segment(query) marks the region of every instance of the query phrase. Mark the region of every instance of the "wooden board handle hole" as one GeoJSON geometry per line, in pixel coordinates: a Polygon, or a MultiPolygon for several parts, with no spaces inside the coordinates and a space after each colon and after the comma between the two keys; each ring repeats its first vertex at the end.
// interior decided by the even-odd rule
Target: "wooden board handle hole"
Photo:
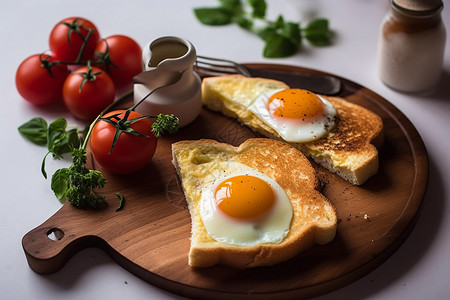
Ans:
{"type": "Polygon", "coordinates": [[[47,231],[47,236],[50,240],[57,241],[61,240],[64,236],[65,234],[61,229],[57,228],[52,228],[47,231]]]}

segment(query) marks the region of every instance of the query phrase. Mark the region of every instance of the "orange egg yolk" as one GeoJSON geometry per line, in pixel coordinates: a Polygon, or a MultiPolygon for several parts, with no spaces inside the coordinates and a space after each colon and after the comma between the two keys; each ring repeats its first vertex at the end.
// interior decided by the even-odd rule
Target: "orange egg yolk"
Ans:
{"type": "Polygon", "coordinates": [[[217,187],[214,194],[217,205],[220,210],[228,216],[242,220],[251,220],[263,216],[270,211],[275,202],[275,194],[271,186],[264,180],[254,176],[244,175],[239,175],[227,179],[221,182],[217,187]]]}
{"type": "Polygon", "coordinates": [[[267,104],[269,112],[274,116],[282,118],[293,119],[303,122],[314,120],[325,114],[325,108],[323,103],[317,95],[309,91],[301,89],[287,89],[276,93],[271,96],[268,101],[267,104]]]}

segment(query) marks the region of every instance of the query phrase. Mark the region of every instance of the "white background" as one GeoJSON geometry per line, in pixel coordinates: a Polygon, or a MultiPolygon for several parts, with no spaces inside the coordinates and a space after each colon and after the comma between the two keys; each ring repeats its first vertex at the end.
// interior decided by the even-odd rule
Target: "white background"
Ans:
{"type": "MultiPolygon", "coordinates": [[[[143,45],[161,36],[174,35],[188,39],[194,44],[199,54],[227,58],[242,62],[266,62],[304,66],[337,74],[367,87],[387,99],[400,109],[416,126],[426,145],[430,161],[429,187],[424,200],[422,213],[414,230],[400,249],[378,268],[359,280],[319,299],[352,298],[385,299],[445,299],[450,293],[450,235],[448,231],[450,227],[450,154],[449,114],[450,102],[450,40],[448,32],[443,76],[439,86],[433,92],[423,95],[409,95],[396,92],[383,85],[378,78],[376,68],[376,52],[379,26],[388,9],[388,1],[360,0],[287,0],[269,1],[269,19],[283,13],[287,20],[306,22],[314,17],[327,17],[335,34],[334,45],[326,48],[311,48],[307,46],[299,54],[287,59],[263,59],[262,54],[263,43],[258,38],[234,26],[214,27],[203,26],[194,18],[192,7],[216,5],[217,1],[149,0],[102,0],[90,1],[24,0],[20,1],[0,0],[0,60],[0,88],[3,111],[0,116],[2,142],[0,149],[1,168],[0,247],[0,299],[140,299],[175,299],[179,297],[144,282],[119,266],[101,251],[96,249],[87,249],[74,256],[63,269],[55,274],[44,276],[36,274],[28,267],[21,245],[23,235],[46,220],[62,206],[52,193],[49,182],[40,175],[40,165],[45,149],[30,144],[18,134],[17,127],[32,117],[41,116],[50,121],[63,116],[76,123],[62,108],[46,109],[33,107],[23,100],[16,90],[14,81],[15,71],[22,60],[31,55],[48,49],[48,35],[54,24],[68,16],[81,16],[92,20],[98,27],[103,37],[114,34],[127,34],[143,45]]],[[[442,18],[450,27],[450,3],[446,0],[442,18]]],[[[55,162],[49,159],[48,172],[67,165],[67,161],[55,162]]]]}

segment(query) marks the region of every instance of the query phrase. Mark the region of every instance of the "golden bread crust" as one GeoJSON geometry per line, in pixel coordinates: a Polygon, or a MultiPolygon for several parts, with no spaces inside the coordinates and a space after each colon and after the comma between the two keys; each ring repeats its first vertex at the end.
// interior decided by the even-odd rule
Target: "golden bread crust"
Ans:
{"type": "MultiPolygon", "coordinates": [[[[378,172],[379,164],[377,146],[381,146],[383,138],[383,124],[381,118],[376,114],[363,107],[349,102],[342,98],[336,97],[329,97],[320,95],[333,104],[337,112],[337,124],[327,135],[317,141],[306,143],[290,143],[295,147],[322,166],[355,185],[361,185],[370,177],[378,172]]],[[[239,75],[229,75],[225,76],[204,78],[202,85],[202,94],[203,104],[209,109],[220,112],[229,117],[237,118],[242,124],[247,126],[256,132],[272,139],[282,140],[278,133],[262,121],[247,108],[250,102],[258,96],[257,92],[277,88],[281,89],[289,88],[285,83],[271,79],[259,78],[249,78],[239,75]]]]}
{"type": "Polygon", "coordinates": [[[305,249],[311,247],[314,243],[323,244],[330,242],[335,236],[337,221],[336,212],[333,206],[318,190],[319,184],[315,170],[305,156],[288,144],[270,139],[248,139],[238,147],[211,140],[183,141],[172,144],[173,162],[181,179],[192,221],[192,227],[191,246],[189,254],[189,265],[196,267],[206,267],[218,264],[222,264],[237,268],[248,268],[258,266],[269,266],[290,259],[305,249]],[[198,212],[198,206],[201,195],[201,188],[206,174],[214,168],[216,162],[231,161],[242,163],[263,173],[275,180],[286,192],[291,202],[294,214],[291,223],[290,231],[282,242],[278,244],[261,244],[254,246],[238,246],[215,241],[208,235],[198,212]]]}

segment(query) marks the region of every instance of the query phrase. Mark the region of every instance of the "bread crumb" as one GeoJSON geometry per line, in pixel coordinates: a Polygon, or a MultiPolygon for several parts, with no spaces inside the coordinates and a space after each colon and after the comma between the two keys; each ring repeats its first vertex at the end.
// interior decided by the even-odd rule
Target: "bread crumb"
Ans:
{"type": "Polygon", "coordinates": [[[364,219],[368,221],[370,221],[370,216],[369,218],[368,214],[364,214],[364,219]]]}

